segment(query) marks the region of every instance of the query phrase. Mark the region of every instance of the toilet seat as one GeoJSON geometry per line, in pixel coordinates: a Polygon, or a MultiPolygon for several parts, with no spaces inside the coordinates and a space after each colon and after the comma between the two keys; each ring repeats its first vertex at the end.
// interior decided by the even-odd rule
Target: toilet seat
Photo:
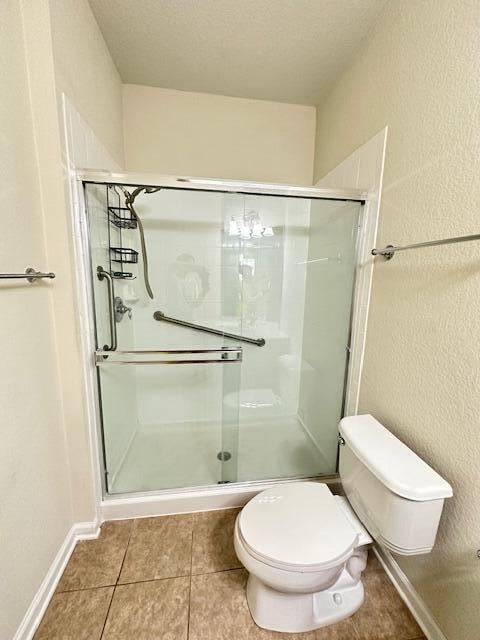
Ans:
{"type": "Polygon", "coordinates": [[[325,483],[302,482],[276,486],[260,493],[245,506],[237,518],[238,534],[247,552],[262,563],[285,571],[306,572],[316,572],[338,566],[348,559],[358,544],[358,533],[325,483]]]}

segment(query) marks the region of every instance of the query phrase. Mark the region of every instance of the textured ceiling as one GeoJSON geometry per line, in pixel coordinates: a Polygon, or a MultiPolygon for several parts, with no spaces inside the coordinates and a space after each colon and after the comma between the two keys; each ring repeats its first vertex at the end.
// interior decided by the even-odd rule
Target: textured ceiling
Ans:
{"type": "Polygon", "coordinates": [[[123,82],[249,98],[306,104],[317,104],[328,81],[340,71],[376,19],[386,0],[89,0],[92,8],[122,78],[123,82]]]}

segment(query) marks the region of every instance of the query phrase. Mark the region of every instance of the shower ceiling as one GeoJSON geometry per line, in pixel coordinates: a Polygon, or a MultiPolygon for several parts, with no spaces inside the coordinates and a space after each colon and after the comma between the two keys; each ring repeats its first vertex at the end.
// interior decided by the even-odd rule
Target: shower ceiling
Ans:
{"type": "Polygon", "coordinates": [[[119,71],[123,82],[168,88],[290,103],[317,104],[329,80],[340,71],[373,24],[385,4],[386,0],[201,0],[90,0],[91,6],[119,71]]]}

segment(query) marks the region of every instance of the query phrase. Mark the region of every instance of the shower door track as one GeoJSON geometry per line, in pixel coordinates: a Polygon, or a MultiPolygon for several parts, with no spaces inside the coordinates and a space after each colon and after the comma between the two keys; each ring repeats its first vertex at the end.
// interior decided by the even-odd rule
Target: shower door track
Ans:
{"type": "MultiPolygon", "coordinates": [[[[89,336],[83,336],[85,372],[90,416],[96,416],[93,425],[91,420],[92,465],[98,477],[94,480],[98,516],[100,520],[181,512],[242,506],[254,495],[265,488],[277,484],[306,480],[321,481],[330,484],[339,483],[338,473],[237,482],[130,493],[107,493],[104,472],[105,465],[101,427],[101,409],[98,405],[97,368],[91,359],[94,331],[93,319],[94,313],[93,291],[89,282],[86,288],[78,292],[80,304],[88,310],[89,336]]],[[[88,184],[162,187],[166,189],[207,191],[336,201],[355,202],[366,206],[366,210],[361,213],[360,227],[367,235],[374,236],[376,221],[367,215],[369,194],[363,189],[330,189],[292,185],[239,181],[229,181],[161,175],[77,170],[72,178],[72,184],[79,194],[81,219],[77,220],[79,211],[72,210],[76,231],[74,238],[78,259],[82,264],[85,274],[89,271],[90,243],[84,222],[86,214],[83,185],[88,184]]],[[[369,257],[369,248],[357,242],[356,265],[365,264],[369,257]]],[[[344,392],[344,405],[346,396],[353,350],[349,345],[344,392]]],[[[368,300],[369,282],[362,286],[362,300],[368,300]]],[[[353,308],[350,323],[350,333],[352,333],[353,308]]],[[[361,353],[356,356],[361,359],[361,353]]]]}
{"type": "Polygon", "coordinates": [[[285,478],[269,478],[220,484],[201,485],[192,487],[170,488],[137,492],[115,493],[111,493],[105,496],[106,501],[114,500],[118,497],[125,499],[133,499],[138,497],[151,498],[159,495],[166,496],[187,493],[198,490],[212,492],[212,493],[219,492],[223,493],[223,489],[229,490],[233,493],[237,489],[247,489],[269,485],[283,484],[289,482],[312,481],[316,481],[321,478],[325,482],[333,484],[339,480],[339,473],[328,473],[324,474],[292,476],[285,478]]]}

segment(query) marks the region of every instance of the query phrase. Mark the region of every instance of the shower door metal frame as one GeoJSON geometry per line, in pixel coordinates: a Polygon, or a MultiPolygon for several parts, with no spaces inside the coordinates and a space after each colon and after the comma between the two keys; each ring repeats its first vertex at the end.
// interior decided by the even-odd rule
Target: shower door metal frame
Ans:
{"type": "MultiPolygon", "coordinates": [[[[74,236],[78,261],[87,273],[87,287],[78,291],[79,306],[88,312],[87,322],[90,330],[88,337],[83,336],[85,374],[90,418],[91,429],[90,440],[92,447],[92,465],[101,485],[101,493],[96,491],[99,510],[112,509],[116,513],[114,504],[122,505],[126,502],[133,505],[149,504],[156,496],[160,500],[184,496],[210,494],[215,497],[220,490],[226,495],[237,492],[241,494],[261,490],[273,484],[308,479],[321,478],[326,482],[338,482],[338,474],[319,474],[313,478],[305,476],[236,482],[225,485],[210,485],[118,494],[108,494],[105,477],[106,467],[100,385],[98,381],[98,368],[93,359],[95,337],[95,308],[92,283],[93,273],[90,257],[90,240],[86,223],[87,215],[84,188],[85,184],[163,187],[167,189],[188,190],[273,196],[333,201],[357,202],[363,206],[361,210],[357,238],[353,296],[357,296],[356,285],[358,271],[365,258],[359,238],[362,233],[375,236],[376,220],[370,220],[368,214],[369,193],[359,189],[329,189],[283,184],[216,180],[201,178],[95,171],[77,171],[74,177],[77,187],[78,206],[75,214],[80,214],[80,219],[74,221],[76,232],[74,236]],[[92,380],[94,380],[94,390],[92,394],[92,380]],[[365,225],[371,230],[366,232],[365,225]]],[[[344,409],[346,405],[352,355],[355,345],[349,344],[347,348],[344,393],[344,409]]],[[[354,307],[352,304],[349,333],[351,337],[354,318],[354,307]]],[[[362,292],[362,299],[368,299],[368,290],[362,292]]]]}
{"type": "Polygon", "coordinates": [[[212,192],[234,193],[250,195],[264,195],[301,198],[358,202],[363,204],[367,202],[370,194],[361,189],[334,189],[284,184],[267,183],[243,181],[219,180],[206,178],[184,177],[136,173],[107,172],[99,171],[86,172],[79,171],[76,175],[77,180],[83,183],[92,183],[104,185],[122,185],[130,187],[142,186],[181,190],[194,190],[212,192]]]}

